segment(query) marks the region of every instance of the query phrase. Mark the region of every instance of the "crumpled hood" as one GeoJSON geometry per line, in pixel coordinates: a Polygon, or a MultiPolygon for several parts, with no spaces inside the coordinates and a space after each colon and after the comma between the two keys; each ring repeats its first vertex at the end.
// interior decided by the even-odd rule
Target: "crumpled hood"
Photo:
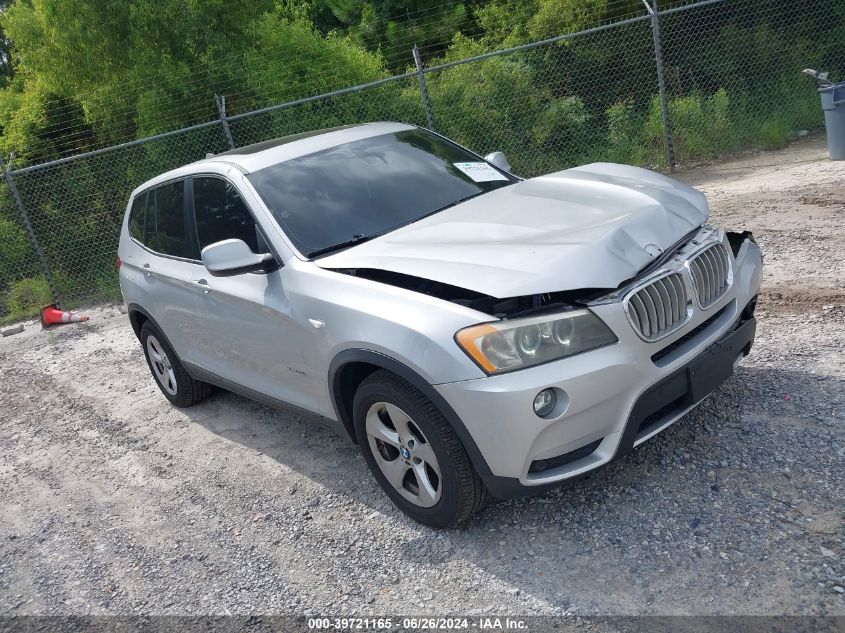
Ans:
{"type": "Polygon", "coordinates": [[[707,219],[709,213],[706,198],[701,192],[667,177],[642,168],[606,163],[596,163],[530,179],[493,191],[372,240],[315,262],[325,269],[379,269],[429,279],[500,298],[586,288],[614,288],[631,277],[707,219]]]}

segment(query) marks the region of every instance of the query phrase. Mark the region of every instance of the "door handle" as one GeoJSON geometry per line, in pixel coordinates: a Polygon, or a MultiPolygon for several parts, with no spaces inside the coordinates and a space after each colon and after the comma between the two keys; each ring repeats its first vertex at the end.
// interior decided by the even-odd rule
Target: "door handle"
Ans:
{"type": "Polygon", "coordinates": [[[204,294],[208,294],[211,289],[206,279],[202,279],[192,282],[194,286],[202,290],[204,294]]]}
{"type": "Polygon", "coordinates": [[[145,276],[149,277],[151,274],[150,264],[146,262],[143,266],[145,276]]]}

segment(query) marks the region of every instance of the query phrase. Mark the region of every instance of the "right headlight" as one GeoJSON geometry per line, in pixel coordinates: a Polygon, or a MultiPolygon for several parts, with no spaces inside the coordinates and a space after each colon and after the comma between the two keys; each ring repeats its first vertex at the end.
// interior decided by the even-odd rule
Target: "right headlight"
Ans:
{"type": "Polygon", "coordinates": [[[458,331],[455,336],[455,340],[465,353],[489,375],[525,368],[560,359],[614,343],[618,340],[611,330],[594,314],[585,308],[556,315],[553,319],[547,316],[523,319],[507,320],[475,325],[458,331]]]}

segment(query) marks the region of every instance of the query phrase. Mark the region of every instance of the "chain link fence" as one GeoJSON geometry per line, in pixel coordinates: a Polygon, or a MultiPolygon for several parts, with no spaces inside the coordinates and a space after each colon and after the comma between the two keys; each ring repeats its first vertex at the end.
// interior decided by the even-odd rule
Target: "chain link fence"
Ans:
{"type": "MultiPolygon", "coordinates": [[[[607,111],[614,103],[623,103],[633,109],[645,107],[658,89],[650,19],[646,18],[566,36],[554,41],[474,61],[426,69],[425,76],[435,130],[479,152],[504,151],[516,173],[528,177],[598,160],[640,162],[608,145],[607,111]]],[[[655,140],[659,149],[663,140],[662,132],[655,140]]]]}
{"type": "Polygon", "coordinates": [[[838,78],[845,79],[845,37],[841,27],[845,22],[845,2],[768,3],[751,0],[736,0],[685,11],[666,12],[660,19],[664,50],[667,89],[676,160],[681,164],[710,159],[722,154],[749,148],[772,147],[799,132],[817,129],[824,125],[815,85],[799,72],[806,67],[826,66],[838,78]],[[737,24],[755,25],[737,29],[737,24]]]}
{"type": "Polygon", "coordinates": [[[481,153],[504,150],[517,174],[533,176],[593,161],[621,162],[672,171],[677,166],[748,148],[774,147],[793,135],[822,127],[823,119],[814,87],[799,71],[808,66],[820,66],[841,78],[845,69],[845,4],[838,0],[812,0],[801,4],[771,0],[706,0],[660,8],[645,3],[641,15],[505,50],[485,50],[482,39],[455,38],[444,56],[431,58],[426,68],[415,48],[407,51],[407,72],[374,81],[255,110],[226,113],[225,95],[202,107],[218,115],[198,125],[53,161],[19,167],[9,160],[0,193],[0,322],[29,316],[36,307],[53,301],[67,308],[98,301],[120,299],[116,267],[117,241],[130,190],[159,173],[230,148],[315,129],[376,120],[394,120],[427,126],[481,153]]]}

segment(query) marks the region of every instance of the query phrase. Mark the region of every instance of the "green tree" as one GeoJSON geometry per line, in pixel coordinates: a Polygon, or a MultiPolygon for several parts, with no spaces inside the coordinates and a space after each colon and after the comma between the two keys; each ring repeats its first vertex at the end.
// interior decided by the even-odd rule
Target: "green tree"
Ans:
{"type": "Polygon", "coordinates": [[[100,145],[194,122],[206,116],[212,107],[209,94],[199,94],[198,86],[206,87],[211,79],[221,79],[224,62],[249,47],[247,34],[253,20],[272,8],[271,0],[150,0],[129,3],[118,0],[36,0],[14,2],[2,15],[0,26],[13,43],[12,56],[15,78],[0,94],[0,124],[4,131],[2,149],[41,159],[76,149],[94,133],[100,145]],[[60,118],[67,137],[79,137],[71,148],[38,141],[38,137],[48,137],[52,118],[60,118]],[[218,77],[197,76],[199,67],[218,77]],[[197,107],[203,98],[207,104],[204,110],[197,107]]]}

